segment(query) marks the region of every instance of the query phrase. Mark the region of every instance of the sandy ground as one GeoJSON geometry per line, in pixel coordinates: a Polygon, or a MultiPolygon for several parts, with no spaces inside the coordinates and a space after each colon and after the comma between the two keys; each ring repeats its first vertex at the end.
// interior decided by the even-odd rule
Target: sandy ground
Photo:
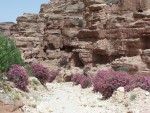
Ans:
{"type": "Polygon", "coordinates": [[[128,98],[122,100],[120,99],[118,95],[116,95],[120,100],[116,100],[115,96],[107,100],[101,100],[102,97],[101,94],[92,92],[92,87],[90,88],[85,89],[81,89],[80,85],[76,86],[75,86],[70,82],[66,83],[48,83],[47,86],[48,90],[45,89],[41,87],[40,90],[36,91],[37,90],[30,89],[30,92],[28,96],[29,97],[24,100],[25,104],[23,108],[24,112],[27,113],[129,113],[150,113],[150,103],[149,105],[150,99],[150,95],[142,91],[142,92],[135,91],[128,93],[127,92],[127,97],[128,97],[135,92],[137,92],[135,100],[132,100],[132,101],[128,98]],[[133,112],[128,112],[131,111],[133,112]]]}

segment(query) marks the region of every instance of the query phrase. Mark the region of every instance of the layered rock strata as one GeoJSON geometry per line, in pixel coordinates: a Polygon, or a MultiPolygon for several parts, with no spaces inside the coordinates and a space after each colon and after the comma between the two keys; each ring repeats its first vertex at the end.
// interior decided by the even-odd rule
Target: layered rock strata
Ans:
{"type": "Polygon", "coordinates": [[[53,1],[49,2],[51,3],[41,5],[40,13],[38,14],[24,14],[21,16],[17,18],[17,24],[13,25],[11,28],[12,33],[12,37],[14,37],[16,41],[16,44],[21,50],[25,59],[31,59],[33,58],[46,60],[44,59],[53,59],[58,58],[64,54],[69,54],[64,51],[70,51],[70,47],[69,45],[74,38],[78,33],[81,28],[80,29],[79,21],[83,20],[82,13],[84,9],[84,4],[81,2],[77,0],[70,1],[65,0],[55,1],[57,0],[53,1]]]}
{"type": "MultiPolygon", "coordinates": [[[[145,69],[149,68],[149,64],[150,34],[150,0],[86,0],[51,0],[51,2],[47,4],[42,4],[39,14],[25,14],[17,18],[17,24],[13,24],[10,29],[11,35],[16,40],[16,44],[21,50],[26,61],[33,58],[45,60],[46,59],[54,59],[59,58],[63,55],[67,55],[70,59],[72,65],[77,67],[88,65],[96,66],[98,64],[105,64],[110,63],[122,57],[133,57],[140,56],[141,62],[146,64],[145,69]]],[[[120,66],[117,62],[116,66],[120,66]]],[[[111,65],[114,66],[115,62],[111,65]]]]}

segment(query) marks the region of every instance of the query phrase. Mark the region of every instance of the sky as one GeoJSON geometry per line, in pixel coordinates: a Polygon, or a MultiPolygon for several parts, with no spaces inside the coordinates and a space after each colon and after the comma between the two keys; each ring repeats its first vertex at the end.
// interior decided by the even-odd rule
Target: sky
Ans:
{"type": "Polygon", "coordinates": [[[40,5],[43,3],[47,3],[51,0],[1,0],[0,3],[0,22],[16,22],[16,18],[19,16],[20,16],[24,13],[38,13],[40,10],[40,5]]]}

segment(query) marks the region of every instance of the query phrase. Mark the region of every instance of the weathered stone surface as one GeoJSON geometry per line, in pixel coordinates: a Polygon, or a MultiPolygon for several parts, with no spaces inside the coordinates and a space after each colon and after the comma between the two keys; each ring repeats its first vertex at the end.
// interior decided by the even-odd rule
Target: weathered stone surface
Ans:
{"type": "Polygon", "coordinates": [[[147,66],[142,60],[140,56],[136,56],[132,57],[123,57],[119,59],[117,59],[111,63],[112,67],[116,69],[116,68],[123,67],[127,67],[129,70],[129,72],[133,73],[133,74],[137,72],[144,73],[150,73],[150,71],[147,67],[147,66]]]}
{"type": "Polygon", "coordinates": [[[11,29],[10,31],[11,26],[15,24],[16,23],[10,22],[3,22],[5,23],[0,23],[0,34],[7,36],[10,36],[11,34],[11,29]]]}
{"type": "Polygon", "coordinates": [[[150,68],[150,49],[146,49],[148,50],[143,50],[141,57],[143,61],[147,64],[148,68],[150,68]]]}
{"type": "MultiPolygon", "coordinates": [[[[127,0],[69,0],[52,0],[47,4],[41,4],[40,14],[24,14],[17,18],[17,24],[13,24],[10,29],[11,35],[16,40],[16,44],[21,50],[24,55],[23,55],[26,60],[31,59],[51,59],[60,58],[61,55],[66,54],[71,55],[70,60],[73,66],[79,66],[91,65],[95,66],[98,64],[105,64],[110,63],[123,56],[130,57],[140,57],[141,55],[143,61],[140,60],[141,64],[138,65],[146,66],[144,64],[145,62],[149,69],[149,58],[146,51],[150,48],[150,0],[133,0],[135,1],[127,0]]],[[[145,70],[142,66],[141,71],[145,70]]],[[[119,64],[115,64],[116,66],[119,64]]]]}
{"type": "Polygon", "coordinates": [[[23,102],[21,100],[17,100],[13,101],[15,100],[11,98],[10,95],[6,94],[4,90],[0,90],[1,91],[0,94],[0,113],[24,113],[19,109],[24,106],[23,102]]]}

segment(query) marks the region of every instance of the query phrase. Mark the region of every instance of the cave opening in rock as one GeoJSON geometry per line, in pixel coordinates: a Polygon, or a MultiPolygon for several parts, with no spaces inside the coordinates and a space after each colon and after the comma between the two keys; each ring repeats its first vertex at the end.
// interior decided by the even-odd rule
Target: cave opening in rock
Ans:
{"type": "Polygon", "coordinates": [[[53,50],[55,50],[55,48],[53,44],[48,44],[48,49],[53,50]]]}
{"type": "Polygon", "coordinates": [[[79,53],[78,52],[74,52],[72,56],[72,59],[71,59],[74,66],[77,67],[84,67],[84,65],[80,58],[79,57],[79,53]]]}
{"type": "Polygon", "coordinates": [[[141,9],[139,9],[136,11],[142,13],[144,11],[141,9]]]}
{"type": "Polygon", "coordinates": [[[141,38],[141,46],[143,50],[148,49],[150,49],[150,36],[145,36],[141,38]]]}
{"type": "Polygon", "coordinates": [[[99,54],[95,52],[92,54],[92,57],[93,65],[96,64],[105,64],[110,63],[110,59],[108,55],[106,54],[99,54]]]}
{"type": "Polygon", "coordinates": [[[64,47],[60,48],[60,51],[71,52],[73,52],[71,51],[75,48],[71,46],[62,46],[64,47]]]}
{"type": "Polygon", "coordinates": [[[115,60],[125,56],[126,55],[120,54],[116,55],[111,55],[110,58],[110,62],[114,61],[115,60]]]}
{"type": "Polygon", "coordinates": [[[43,51],[46,52],[48,50],[55,50],[55,48],[53,44],[49,44],[45,46],[44,45],[43,51]]]}

